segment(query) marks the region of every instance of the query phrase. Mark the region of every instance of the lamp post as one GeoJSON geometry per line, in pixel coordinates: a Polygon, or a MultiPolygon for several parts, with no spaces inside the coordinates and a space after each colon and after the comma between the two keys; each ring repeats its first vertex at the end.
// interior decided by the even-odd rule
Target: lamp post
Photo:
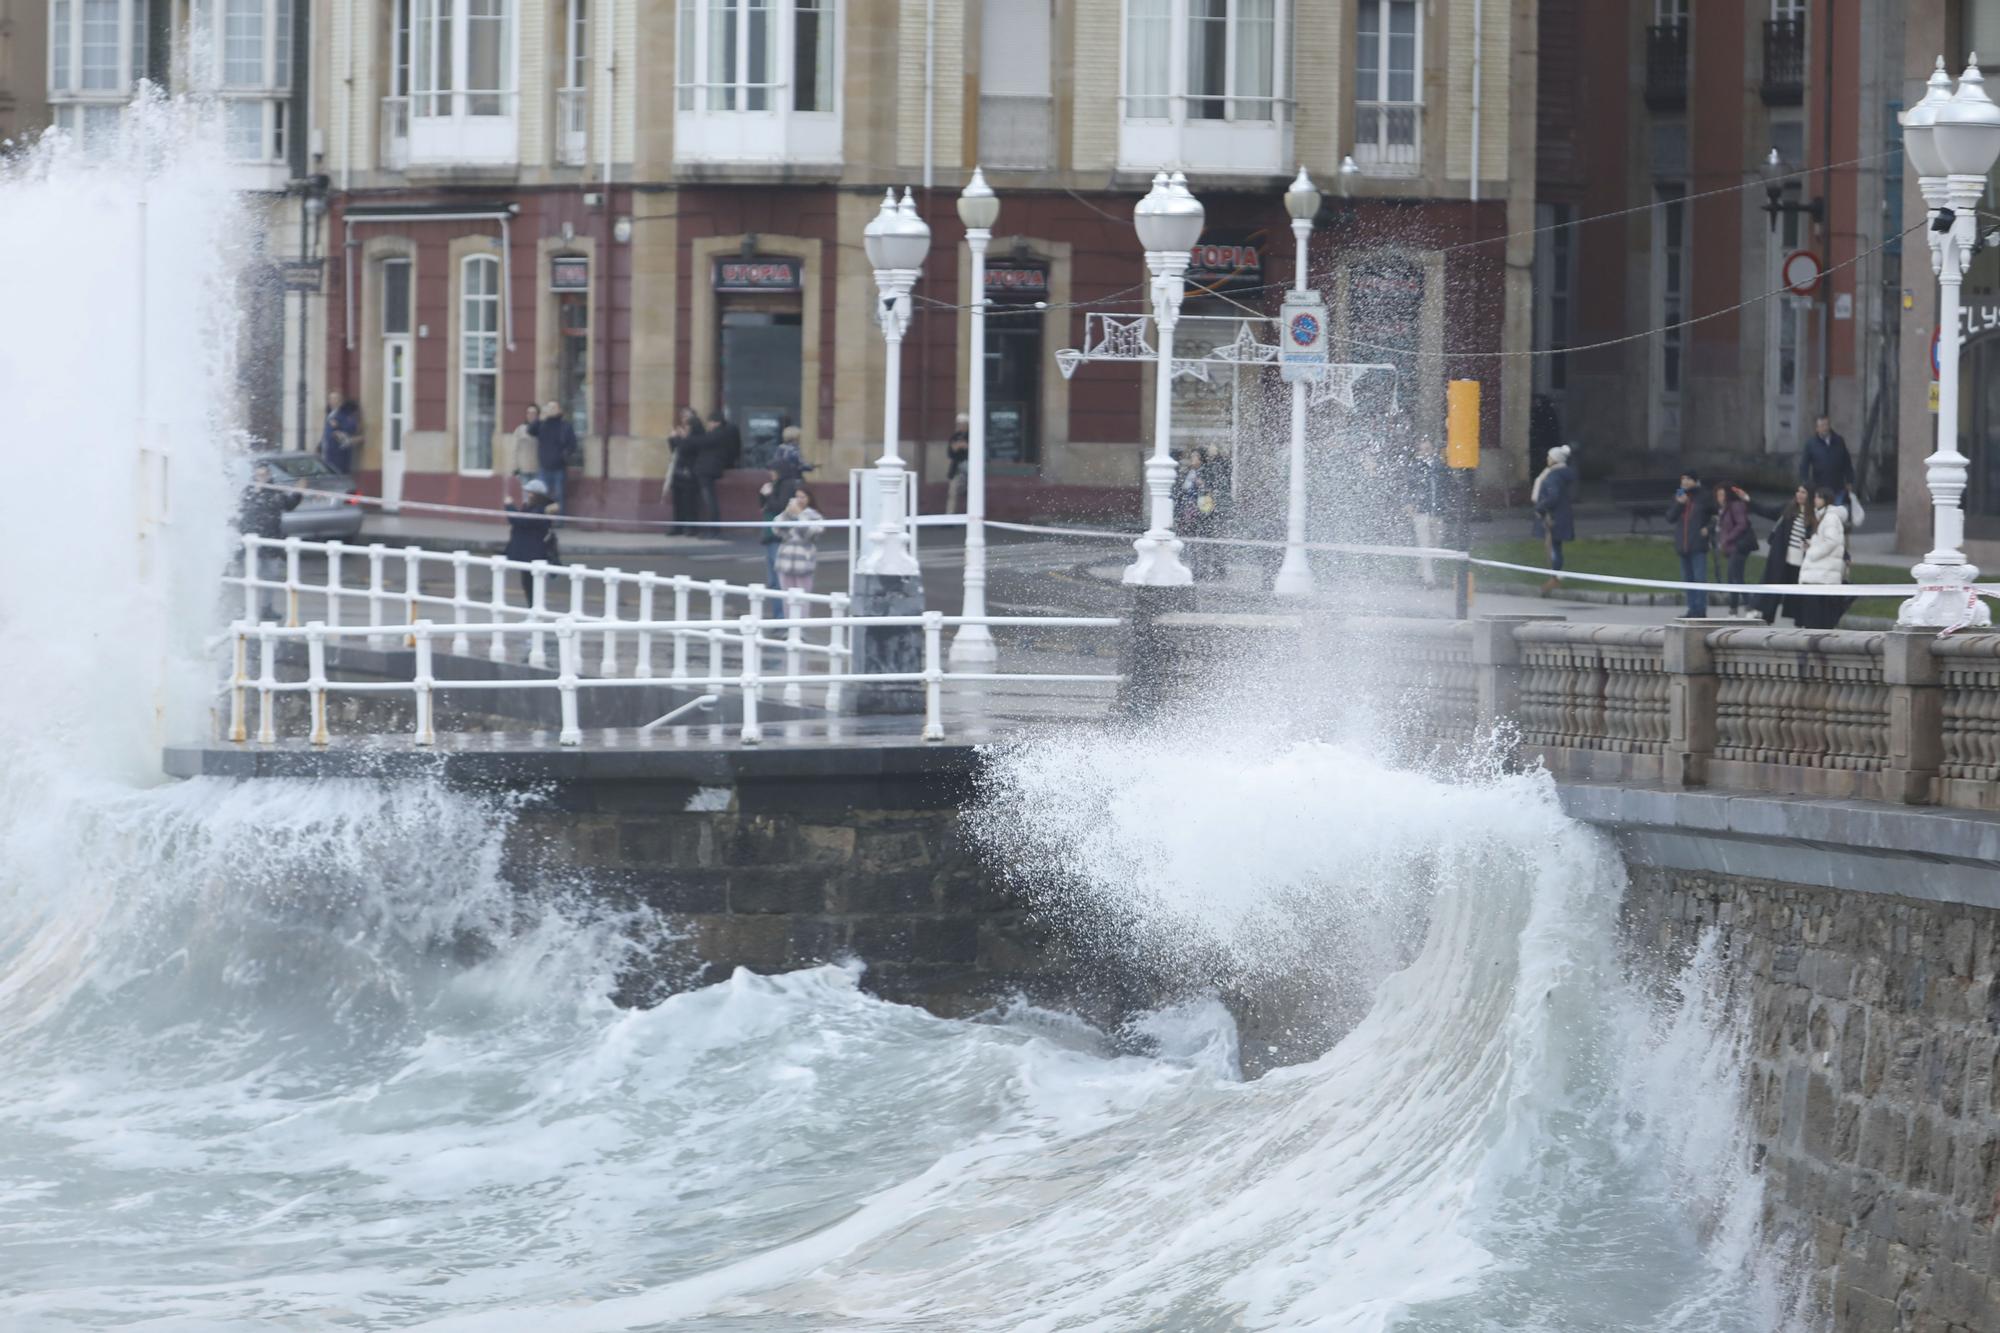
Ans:
{"type": "MultiPolygon", "coordinates": [[[[1286,597],[1305,597],[1313,593],[1313,578],[1304,545],[1306,517],[1305,438],[1306,417],[1306,380],[1299,376],[1292,379],[1286,550],[1272,586],[1275,594],[1286,597]]],[[[1292,297],[1301,304],[1307,300],[1309,238],[1322,197],[1302,166],[1284,197],[1295,240],[1295,271],[1292,297]]],[[[1281,341],[1290,335],[1290,328],[1280,329],[1281,341]]]]}
{"type": "Polygon", "coordinates": [[[1135,541],[1136,560],[1123,573],[1124,584],[1151,587],[1182,587],[1192,585],[1192,575],[1180,558],[1182,544],[1173,533],[1171,497],[1176,468],[1170,453],[1174,334],[1184,297],[1184,278],[1194,245],[1199,241],[1206,211],[1188,189],[1184,174],[1176,171],[1170,179],[1163,170],[1154,177],[1151,190],[1134,209],[1134,223],[1152,279],[1152,297],[1158,336],[1155,400],[1155,448],[1144,469],[1150,501],[1150,520],[1147,532],[1135,541]]]}
{"type": "Polygon", "coordinates": [[[920,572],[913,552],[909,551],[903,518],[907,472],[899,451],[900,370],[901,348],[910,320],[910,294],[930,248],[930,230],[916,212],[912,193],[907,189],[899,207],[890,188],[876,217],[864,228],[864,248],[873,270],[880,298],[876,315],[886,345],[883,453],[875,464],[870,481],[877,512],[875,527],[866,533],[857,573],[912,577],[920,572]]]}
{"type": "MultiPolygon", "coordinates": [[[[962,614],[969,619],[987,614],[986,593],[985,477],[987,416],[985,387],[986,257],[1000,203],[977,166],[956,204],[970,252],[969,436],[967,458],[966,519],[962,614]]],[[[988,627],[982,623],[965,623],[956,631],[947,658],[953,666],[989,667],[997,663],[997,650],[988,627]]]]}
{"type": "Polygon", "coordinates": [[[1933,548],[1913,570],[1921,591],[1901,605],[1898,625],[1946,627],[1990,624],[1990,612],[1970,589],[1979,574],[1963,554],[1964,516],[1961,505],[1970,464],[1958,447],[1958,418],[1961,286],[1977,236],[1976,208],[2000,149],[2000,108],[1987,96],[1975,55],[1954,92],[1940,56],[1923,100],[1903,114],[1904,140],[1932,218],[1927,236],[1939,284],[1939,403],[1936,444],[1925,466],[1933,510],[1933,548]]]}

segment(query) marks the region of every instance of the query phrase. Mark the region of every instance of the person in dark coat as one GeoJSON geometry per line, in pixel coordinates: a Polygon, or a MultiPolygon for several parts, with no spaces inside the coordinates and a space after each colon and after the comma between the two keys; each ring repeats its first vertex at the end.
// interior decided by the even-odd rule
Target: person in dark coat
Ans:
{"type": "Polygon", "coordinates": [[[737,429],[719,410],[708,418],[707,428],[695,460],[695,473],[703,522],[720,522],[720,511],[716,485],[725,471],[736,465],[741,453],[741,438],[737,429]]]}
{"type": "MultiPolygon", "coordinates": [[[[1767,544],[1768,552],[1760,581],[1768,585],[1796,584],[1810,532],[1812,508],[1811,491],[1800,485],[1789,503],[1780,508],[1757,503],[1739,488],[1733,494],[1743,499],[1752,514],[1775,520],[1767,544]]],[[[1757,609],[1767,624],[1774,624],[1781,611],[1796,616],[1796,600],[1777,594],[1761,594],[1757,602],[1757,609]]]]}
{"type": "MultiPolygon", "coordinates": [[[[1191,446],[1182,457],[1183,469],[1176,483],[1172,498],[1176,533],[1185,538],[1205,538],[1214,535],[1218,511],[1218,498],[1204,449],[1191,446]]],[[[1219,572],[1215,546],[1205,542],[1190,542],[1185,549],[1185,561],[1190,572],[1197,579],[1212,578],[1219,572]]]]}
{"type": "Polygon", "coordinates": [[[320,443],[320,457],[329,469],[342,475],[352,475],[354,454],[360,442],[361,426],[358,404],[336,392],[328,395],[328,408],[320,443]]]}
{"type": "MultiPolygon", "coordinates": [[[[511,502],[505,506],[510,532],[504,555],[507,560],[526,564],[541,560],[553,565],[560,561],[553,517],[561,511],[545,482],[538,477],[524,482],[522,503],[518,505],[511,502]]],[[[519,570],[524,599],[532,606],[534,598],[534,580],[531,570],[519,570]]]]}
{"type": "MultiPolygon", "coordinates": [[[[1559,574],[1565,567],[1563,545],[1575,539],[1573,507],[1577,489],[1576,473],[1569,463],[1570,452],[1568,446],[1556,446],[1548,451],[1546,469],[1536,478],[1531,491],[1531,502],[1549,553],[1549,568],[1559,574]]],[[[1544,592],[1553,589],[1560,579],[1552,576],[1544,585],[1544,592]]]]}
{"type": "MultiPolygon", "coordinates": [[[[299,505],[303,497],[304,478],[294,479],[290,491],[276,488],[271,464],[260,462],[253,467],[252,481],[241,497],[238,518],[239,533],[274,540],[282,539],[282,515],[299,505]]],[[[285,561],[282,549],[259,545],[254,576],[260,585],[260,620],[276,620],[269,585],[282,583],[285,561]]],[[[247,577],[250,567],[246,562],[245,571],[247,577]]]]}
{"type": "Polygon", "coordinates": [[[567,469],[581,457],[578,436],[564,413],[560,402],[552,400],[545,405],[535,433],[537,452],[538,479],[545,485],[554,507],[566,508],[566,485],[567,469]]]}
{"type": "Polygon", "coordinates": [[[954,430],[946,443],[947,473],[947,514],[957,514],[965,512],[966,491],[969,480],[969,416],[959,413],[954,430]]]}
{"type": "MultiPolygon", "coordinates": [[[[1680,562],[1681,582],[1692,584],[1708,582],[1708,558],[1716,523],[1714,502],[1693,470],[1684,470],[1673,503],[1668,507],[1666,515],[1673,529],[1673,543],[1680,562]]],[[[1707,591],[1700,588],[1690,588],[1686,590],[1687,616],[1697,618],[1707,615],[1707,591]]]]}
{"type": "MultiPolygon", "coordinates": [[[[779,446],[769,478],[760,490],[764,523],[762,538],[766,560],[766,588],[779,589],[778,553],[783,537],[776,522],[784,515],[793,495],[799,490],[807,468],[795,443],[787,441],[779,446]]],[[[785,618],[783,599],[773,599],[767,614],[775,618],[785,618]]]]}
{"type": "Polygon", "coordinates": [[[678,426],[669,438],[670,458],[667,476],[663,485],[663,498],[670,501],[673,526],[670,530],[674,535],[698,535],[699,530],[691,525],[701,520],[699,486],[696,475],[696,463],[705,440],[704,425],[699,415],[689,406],[681,410],[678,426]]]}
{"type": "Polygon", "coordinates": [[[1808,438],[1801,450],[1798,480],[1812,494],[1823,488],[1830,491],[1838,504],[1845,505],[1855,476],[1853,461],[1843,437],[1832,430],[1830,418],[1822,415],[1816,419],[1814,436],[1808,438]]]}
{"type": "MultiPolygon", "coordinates": [[[[1759,543],[1752,522],[1747,494],[1734,485],[1719,481],[1713,486],[1713,498],[1716,508],[1715,548],[1726,562],[1725,582],[1736,586],[1745,583],[1747,558],[1758,549],[1759,543]]],[[[1746,602],[1742,594],[1730,593],[1730,609],[1733,614],[1741,612],[1746,602]]]]}

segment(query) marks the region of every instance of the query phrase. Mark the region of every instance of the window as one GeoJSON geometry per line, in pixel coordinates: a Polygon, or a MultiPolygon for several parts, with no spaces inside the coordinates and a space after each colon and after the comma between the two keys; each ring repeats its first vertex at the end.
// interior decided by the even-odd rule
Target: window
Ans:
{"type": "Polygon", "coordinates": [[[1677,397],[1682,389],[1684,330],[1672,327],[1686,319],[1686,211],[1685,188],[1675,183],[1657,186],[1657,204],[1654,211],[1656,306],[1662,333],[1658,341],[1659,352],[1657,389],[1663,397],[1677,397]]]}
{"type": "Polygon", "coordinates": [[[145,74],[147,55],[147,12],[144,0],[52,0],[49,9],[50,33],[48,87],[55,126],[90,143],[117,129],[123,104],[129,100],[137,80],[145,74]]]}
{"type": "Polygon", "coordinates": [[[388,456],[400,456],[411,424],[411,398],[412,264],[408,258],[385,259],[380,266],[382,299],[381,314],[384,349],[383,413],[384,442],[388,456]]]}
{"type": "Polygon", "coordinates": [[[564,25],[565,55],[563,68],[564,78],[562,86],[567,89],[581,89],[587,87],[588,59],[589,53],[587,0],[568,0],[564,25]]]}
{"type": "Polygon", "coordinates": [[[1279,0],[1128,0],[1126,16],[1126,118],[1145,120],[1183,120],[1271,121],[1277,118],[1280,104],[1278,84],[1279,0]],[[1177,28],[1183,54],[1177,63],[1174,51],[1177,28]],[[1182,75],[1177,86],[1173,76],[1177,64],[1182,75]]]}
{"type": "Polygon", "coordinates": [[[1804,23],[1806,15],[1807,0],[1772,0],[1771,15],[1774,20],[1804,23]]]}
{"type": "Polygon", "coordinates": [[[563,29],[564,51],[562,67],[562,84],[557,93],[557,158],[564,165],[584,165],[587,161],[588,139],[588,96],[587,87],[589,60],[587,0],[567,0],[563,29]]]}
{"type": "Polygon", "coordinates": [[[499,117],[511,114],[511,30],[508,0],[414,0],[411,49],[413,108],[416,117],[499,117]]]}
{"type": "Polygon", "coordinates": [[[1420,166],[1420,81],[1421,17],[1416,0],[1362,0],[1357,14],[1355,155],[1357,164],[1375,169],[1414,173],[1420,166]]]}
{"type": "Polygon", "coordinates": [[[493,438],[496,426],[500,338],[500,264],[496,256],[475,255],[465,258],[461,265],[459,467],[462,472],[490,472],[493,464],[493,438]]]}
{"type": "Polygon", "coordinates": [[[984,5],[979,61],[978,160],[989,169],[1046,169],[1052,162],[1053,131],[1051,115],[1051,6],[1049,0],[1029,0],[1018,7],[984,5]]]}
{"type": "Polygon", "coordinates": [[[197,38],[192,54],[199,81],[219,89],[226,142],[232,160],[270,165],[284,162],[289,89],[291,85],[292,0],[201,0],[195,5],[193,28],[197,38]]]}
{"type": "Polygon", "coordinates": [[[683,160],[734,161],[839,161],[839,14],[836,0],[679,0],[676,81],[676,153],[683,160]]]}
{"type": "Polygon", "coordinates": [[[1685,25],[1688,20],[1690,0],[1654,0],[1654,20],[1657,25],[1685,25]]]}
{"type": "Polygon", "coordinates": [[[591,400],[590,383],[589,259],[581,256],[555,256],[551,262],[551,286],[554,295],[557,333],[556,362],[557,378],[556,393],[574,430],[580,435],[589,433],[591,400]]]}
{"type": "Polygon", "coordinates": [[[1575,282],[1575,208],[1567,204],[1542,204],[1537,206],[1538,230],[1535,263],[1536,306],[1536,350],[1551,354],[1536,358],[1536,390],[1558,395],[1567,389],[1567,349],[1572,340],[1572,294],[1575,282]]]}

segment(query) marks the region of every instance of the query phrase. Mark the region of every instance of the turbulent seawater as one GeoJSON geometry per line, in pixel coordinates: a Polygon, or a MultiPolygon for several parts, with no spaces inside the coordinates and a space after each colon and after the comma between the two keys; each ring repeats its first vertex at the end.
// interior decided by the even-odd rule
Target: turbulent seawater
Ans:
{"type": "Polygon", "coordinates": [[[74,451],[25,463],[77,505],[20,519],[15,548],[52,551],[41,576],[0,579],[0,1038],[0,1325],[10,1329],[909,1330],[1205,1329],[1766,1331],[1784,1326],[1782,1275],[1762,1250],[1738,1107],[1737,1037],[1702,958],[1666,1000],[1630,992],[1616,950],[1621,867],[1533,775],[1444,782],[1381,766],[1368,745],[1276,740],[1250,729],[1165,742],[1060,735],[1003,755],[978,826],[997,856],[1047,867],[1042,908],[1094,943],[1245,988],[1287,986],[1296,1012],[1342,1035],[1319,1058],[1247,1080],[1229,1012],[1201,995],[1110,1033],[1018,1004],[955,1022],[869,998],[854,966],[731,980],[637,1012],[609,1002],[620,971],[673,937],[673,922],[606,913],[584,885],[517,883],[503,857],[507,805],[418,783],[159,783],[151,760],[162,737],[195,731],[209,702],[202,646],[230,491],[223,470],[228,367],[182,328],[226,330],[233,214],[202,145],[162,109],[148,139],[108,167],[45,152],[0,173],[0,256],[10,290],[53,310],[71,349],[152,333],[143,371],[121,353],[81,358],[15,320],[0,335],[0,393],[32,422],[67,423],[74,451]],[[63,294],[81,267],[132,291],[142,235],[153,257],[147,306],[180,322],[125,328],[63,294]],[[129,459],[135,433],[169,460],[170,521],[133,525],[149,503],[129,459]]]}

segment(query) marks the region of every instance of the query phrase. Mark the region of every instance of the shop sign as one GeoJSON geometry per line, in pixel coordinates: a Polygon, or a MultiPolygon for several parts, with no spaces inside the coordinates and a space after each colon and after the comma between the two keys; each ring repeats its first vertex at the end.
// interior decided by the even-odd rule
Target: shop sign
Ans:
{"type": "Polygon", "coordinates": [[[1230,292],[1263,286],[1261,243],[1263,233],[1219,232],[1207,235],[1191,250],[1186,285],[1192,294],[1230,292]]]}
{"type": "Polygon", "coordinates": [[[279,261],[275,265],[283,291],[318,294],[323,288],[324,259],[292,259],[279,261]]]}
{"type": "Polygon", "coordinates": [[[748,259],[738,257],[714,260],[713,285],[717,292],[777,292],[802,290],[802,263],[799,259],[761,257],[748,259]]]}
{"type": "Polygon", "coordinates": [[[589,259],[584,256],[556,256],[551,259],[550,280],[550,290],[560,292],[587,292],[589,288],[589,259]]]}
{"type": "Polygon", "coordinates": [[[1326,313],[1322,296],[1319,292],[1296,291],[1288,294],[1282,308],[1280,320],[1280,367],[1283,380],[1288,382],[1316,379],[1327,362],[1326,313]]]}
{"type": "MultiPolygon", "coordinates": [[[[1967,303],[1961,306],[1960,313],[1961,338],[1964,342],[2000,331],[2000,303],[1982,303],[1967,303]]],[[[1937,369],[1936,337],[1934,333],[1933,346],[1933,374],[1937,369]]]]}
{"type": "Polygon", "coordinates": [[[1003,299],[1032,300],[1046,299],[1048,291],[1048,273],[1045,268],[1014,265],[997,265],[986,268],[985,285],[987,296],[1003,299]]]}

